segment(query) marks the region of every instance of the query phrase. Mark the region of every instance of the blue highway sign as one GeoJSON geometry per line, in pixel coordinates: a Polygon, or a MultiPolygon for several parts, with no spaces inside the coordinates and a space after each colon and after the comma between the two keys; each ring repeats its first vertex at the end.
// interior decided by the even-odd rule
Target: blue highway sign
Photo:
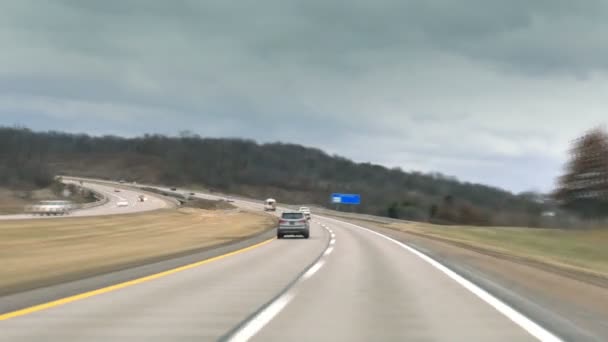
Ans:
{"type": "Polygon", "coordinates": [[[333,193],[331,196],[331,202],[335,204],[347,204],[356,205],[360,204],[360,195],[358,194],[349,194],[333,193]]]}

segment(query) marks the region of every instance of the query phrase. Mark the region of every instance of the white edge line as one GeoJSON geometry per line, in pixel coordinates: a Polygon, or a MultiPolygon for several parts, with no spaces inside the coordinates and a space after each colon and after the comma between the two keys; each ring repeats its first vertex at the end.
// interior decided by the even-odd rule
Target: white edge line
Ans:
{"type": "Polygon", "coordinates": [[[562,339],[556,336],[514,309],[509,306],[483,289],[458,274],[429,256],[403,243],[392,238],[367,228],[362,227],[351,223],[337,220],[330,218],[326,218],[342,223],[353,226],[386,239],[396,244],[414,254],[444,273],[453,280],[474,294],[539,340],[545,342],[562,342],[562,339]]]}
{"type": "MultiPolygon", "coordinates": [[[[273,301],[265,308],[250,320],[233,335],[227,340],[231,342],[246,342],[256,335],[261,330],[284,309],[295,296],[294,288],[301,282],[309,278],[320,269],[325,263],[325,259],[328,250],[332,250],[331,245],[328,245],[318,261],[314,264],[302,275],[293,283],[292,287],[273,301]]],[[[335,239],[332,238],[330,241],[335,243],[335,239]]],[[[328,231],[330,229],[324,228],[328,231]]]]}

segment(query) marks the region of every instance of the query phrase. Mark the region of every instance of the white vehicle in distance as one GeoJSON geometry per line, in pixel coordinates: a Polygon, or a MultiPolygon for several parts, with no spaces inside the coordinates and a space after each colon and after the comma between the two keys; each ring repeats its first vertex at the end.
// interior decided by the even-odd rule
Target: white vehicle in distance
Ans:
{"type": "Polygon", "coordinates": [[[120,200],[116,203],[117,207],[127,207],[129,206],[129,202],[126,200],[120,200]]]}
{"type": "Polygon", "coordinates": [[[308,221],[309,220],[311,219],[311,212],[310,208],[306,207],[300,207],[299,210],[299,212],[303,213],[308,221]]]}
{"type": "Polygon", "coordinates": [[[265,200],[264,209],[266,211],[276,211],[276,200],[272,198],[269,198],[265,200]]]}
{"type": "Polygon", "coordinates": [[[65,215],[70,214],[75,207],[71,201],[59,200],[45,200],[33,205],[26,207],[26,212],[36,215],[65,215]]]}

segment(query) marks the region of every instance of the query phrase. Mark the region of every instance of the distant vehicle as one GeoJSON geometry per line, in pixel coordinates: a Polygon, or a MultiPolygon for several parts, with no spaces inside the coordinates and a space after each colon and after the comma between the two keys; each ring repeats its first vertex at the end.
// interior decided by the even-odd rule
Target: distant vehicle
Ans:
{"type": "Polygon", "coordinates": [[[75,209],[75,205],[71,201],[59,200],[48,200],[46,201],[41,201],[33,206],[26,207],[26,212],[36,215],[65,215],[70,214],[73,209],[75,209]]]}
{"type": "Polygon", "coordinates": [[[119,182],[120,184],[124,184],[126,181],[123,179],[122,178],[119,182]]]}
{"type": "Polygon", "coordinates": [[[280,239],[287,235],[300,235],[307,239],[309,238],[309,225],[308,221],[305,216],[302,212],[283,212],[279,221],[277,232],[277,238],[280,239]]]}
{"type": "Polygon", "coordinates": [[[115,187],[114,192],[118,193],[122,190],[116,188],[115,187]]]}
{"type": "Polygon", "coordinates": [[[119,200],[117,203],[117,207],[125,207],[129,206],[129,202],[125,200],[119,200]]]}
{"type": "Polygon", "coordinates": [[[175,191],[178,189],[175,187],[171,187],[170,189],[171,191],[175,191]]]}
{"type": "Polygon", "coordinates": [[[191,197],[192,196],[195,196],[197,194],[194,192],[190,192],[191,197]]]}
{"type": "Polygon", "coordinates": [[[266,211],[276,211],[276,200],[272,198],[269,198],[265,200],[264,209],[266,211]]]}
{"type": "Polygon", "coordinates": [[[310,220],[311,218],[311,212],[310,208],[306,207],[300,207],[299,210],[299,212],[303,213],[305,215],[306,219],[310,220]]]}
{"type": "Polygon", "coordinates": [[[139,202],[143,202],[146,201],[146,197],[143,195],[139,195],[138,198],[139,202]]]}
{"type": "Polygon", "coordinates": [[[230,203],[234,202],[234,199],[230,197],[226,197],[225,200],[225,201],[230,203]]]}

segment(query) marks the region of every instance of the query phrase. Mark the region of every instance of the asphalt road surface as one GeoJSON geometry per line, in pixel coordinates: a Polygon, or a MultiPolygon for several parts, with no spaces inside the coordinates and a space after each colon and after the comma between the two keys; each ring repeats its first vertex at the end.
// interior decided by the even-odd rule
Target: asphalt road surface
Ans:
{"type": "MultiPolygon", "coordinates": [[[[81,217],[86,216],[95,216],[132,213],[154,210],[172,206],[169,202],[156,196],[146,195],[146,201],[142,202],[138,202],[138,196],[142,193],[132,188],[126,187],[110,183],[92,182],[85,181],[83,186],[87,188],[98,192],[106,196],[109,201],[102,205],[84,209],[74,210],[69,216],[81,217]],[[119,207],[116,203],[127,200],[129,206],[123,206],[119,207]],[[114,192],[116,188],[121,192],[114,192]]],[[[0,220],[19,219],[31,219],[33,218],[42,219],[65,217],[60,215],[56,216],[45,216],[26,214],[18,214],[14,215],[0,215],[0,220]]],[[[67,179],[67,182],[76,183],[67,179]]]]}
{"type": "MultiPolygon", "coordinates": [[[[194,267],[150,280],[145,280],[59,305],[52,305],[0,321],[0,341],[305,341],[560,341],[556,337],[466,280],[401,244],[371,231],[329,218],[315,217],[314,212],[310,239],[274,239],[250,249],[214,259],[194,267]]],[[[260,205],[237,200],[236,205],[262,210],[260,205]]]]}

